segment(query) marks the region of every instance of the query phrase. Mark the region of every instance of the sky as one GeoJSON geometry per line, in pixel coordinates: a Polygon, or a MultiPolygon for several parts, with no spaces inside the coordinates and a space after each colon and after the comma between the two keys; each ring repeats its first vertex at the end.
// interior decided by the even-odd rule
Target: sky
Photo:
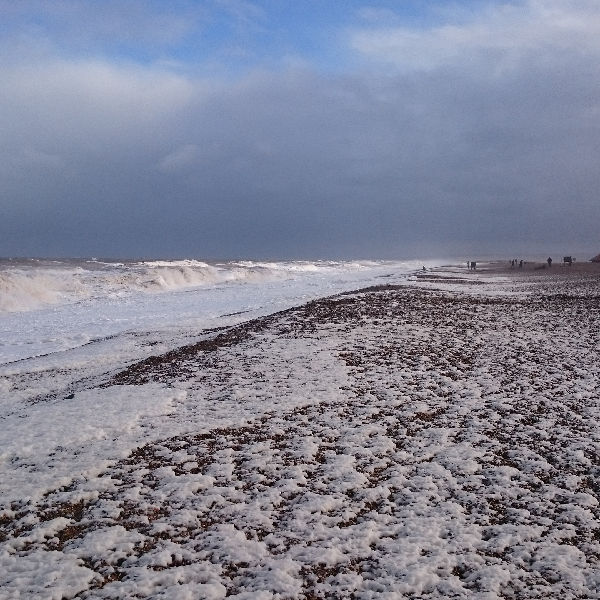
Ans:
{"type": "Polygon", "coordinates": [[[0,1],[0,256],[196,257],[206,259],[308,259],[518,256],[600,252],[600,7],[597,0],[430,1],[422,0],[192,0],[0,1]]]}

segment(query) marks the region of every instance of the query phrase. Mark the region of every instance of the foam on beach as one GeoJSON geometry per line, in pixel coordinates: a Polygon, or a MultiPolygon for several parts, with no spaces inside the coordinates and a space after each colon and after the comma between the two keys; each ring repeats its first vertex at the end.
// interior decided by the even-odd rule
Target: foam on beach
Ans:
{"type": "MultiPolygon", "coordinates": [[[[475,274],[457,268],[425,272],[406,284],[383,285],[319,300],[205,334],[199,340],[71,385],[64,393],[40,394],[11,408],[34,452],[23,454],[16,434],[4,451],[0,479],[16,483],[2,490],[0,521],[0,589],[7,597],[94,598],[483,598],[599,598],[600,527],[597,480],[600,442],[599,279],[595,271],[541,277],[484,270],[475,274]],[[79,398],[91,408],[79,416],[77,440],[65,446],[41,425],[62,423],[79,398]],[[46,476],[58,453],[71,454],[57,480],[46,476]],[[102,433],[93,434],[93,400],[103,412],[102,433]],[[125,407],[119,428],[110,415],[119,402],[125,407]]],[[[12,373],[2,391],[7,396],[22,383],[22,374],[12,373]]]]}

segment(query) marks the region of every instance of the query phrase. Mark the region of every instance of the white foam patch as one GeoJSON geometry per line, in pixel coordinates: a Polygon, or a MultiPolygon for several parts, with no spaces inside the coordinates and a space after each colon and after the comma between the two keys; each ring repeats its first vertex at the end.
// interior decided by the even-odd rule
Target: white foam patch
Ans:
{"type": "Polygon", "coordinates": [[[75,478],[87,478],[96,474],[112,461],[124,456],[144,438],[148,419],[168,414],[174,401],[185,396],[185,392],[172,390],[158,384],[149,384],[142,386],[120,386],[82,391],[70,398],[25,405],[2,418],[0,432],[0,497],[2,501],[38,496],[46,491],[69,483],[75,478]]]}
{"type": "Polygon", "coordinates": [[[14,554],[4,551],[0,551],[0,569],[3,574],[0,578],[1,585],[0,598],[43,598],[49,600],[61,600],[65,598],[71,598],[81,591],[85,590],[94,579],[98,579],[98,575],[93,571],[85,567],[80,560],[75,557],[66,557],[62,552],[38,550],[27,554],[14,554]]]}

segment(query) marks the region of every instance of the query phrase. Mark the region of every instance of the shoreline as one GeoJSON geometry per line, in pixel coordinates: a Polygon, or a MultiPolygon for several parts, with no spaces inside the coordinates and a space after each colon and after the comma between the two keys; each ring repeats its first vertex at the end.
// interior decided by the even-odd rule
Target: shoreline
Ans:
{"type": "MultiPolygon", "coordinates": [[[[74,473],[70,484],[40,489],[40,496],[13,500],[0,514],[0,584],[9,591],[96,598],[185,596],[291,598],[375,598],[383,594],[429,598],[483,598],[598,597],[600,540],[597,480],[600,368],[598,356],[600,304],[597,274],[589,270],[523,271],[524,277],[493,263],[474,272],[433,268],[407,285],[385,285],[344,293],[230,327],[207,340],[141,361],[115,374],[93,390],[98,407],[124,390],[149,403],[156,393],[173,393],[169,414],[148,418],[144,435],[121,457],[109,460],[98,472],[74,473]]],[[[15,461],[9,474],[33,467],[15,461]]],[[[48,468],[42,457],[36,469],[48,468]]]]}

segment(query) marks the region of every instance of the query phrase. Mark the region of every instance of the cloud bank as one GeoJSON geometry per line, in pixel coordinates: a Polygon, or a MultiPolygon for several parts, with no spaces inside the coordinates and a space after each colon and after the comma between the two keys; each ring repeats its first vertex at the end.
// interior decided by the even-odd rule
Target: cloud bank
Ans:
{"type": "MultiPolygon", "coordinates": [[[[106,55],[106,39],[89,54],[59,45],[49,31],[34,36],[19,14],[12,17],[20,24],[6,39],[0,63],[0,176],[3,182],[0,255],[193,256],[208,258],[259,257],[386,257],[541,252],[592,250],[598,245],[600,130],[600,21],[595,3],[533,0],[520,4],[487,4],[477,11],[440,13],[435,21],[421,26],[381,25],[358,10],[353,25],[334,29],[341,59],[339,69],[324,68],[313,58],[289,65],[257,64],[215,72],[214,56],[202,63],[169,55],[168,48],[191,33],[175,15],[167,15],[170,25],[153,60],[137,60],[138,54],[106,55]]],[[[265,13],[247,6],[243,18],[260,17],[264,35],[265,13]]],[[[202,32],[211,15],[194,13],[202,32]]],[[[135,43],[143,48],[148,35],[140,30],[135,43]]],[[[238,3],[228,3],[231,15],[238,3]]],[[[87,32],[88,44],[97,35],[87,32]]]]}

